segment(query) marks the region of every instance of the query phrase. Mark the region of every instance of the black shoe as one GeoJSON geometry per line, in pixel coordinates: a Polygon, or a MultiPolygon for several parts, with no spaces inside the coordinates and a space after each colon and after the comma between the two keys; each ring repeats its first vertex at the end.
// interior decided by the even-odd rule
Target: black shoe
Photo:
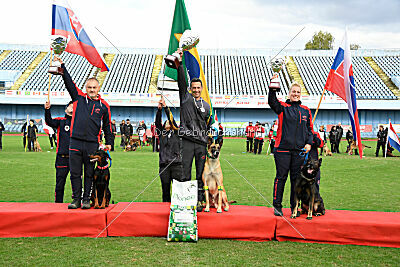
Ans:
{"type": "Polygon", "coordinates": [[[90,204],[89,200],[83,200],[82,203],[82,209],[90,209],[90,204]]]}
{"type": "Polygon", "coordinates": [[[203,210],[203,206],[202,202],[198,201],[197,206],[196,208],[197,212],[202,212],[203,210]]]}
{"type": "Polygon", "coordinates": [[[283,208],[278,208],[274,207],[274,215],[277,216],[283,216],[282,209],[283,208]]]}
{"type": "Polygon", "coordinates": [[[68,209],[76,209],[81,207],[81,201],[79,199],[75,199],[77,200],[73,200],[68,206],[68,209]]]}

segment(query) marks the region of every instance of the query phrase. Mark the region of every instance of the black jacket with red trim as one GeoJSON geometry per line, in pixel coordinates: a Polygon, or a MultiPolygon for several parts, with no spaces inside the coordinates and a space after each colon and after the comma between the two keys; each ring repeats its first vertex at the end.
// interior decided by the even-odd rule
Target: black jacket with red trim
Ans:
{"type": "Polygon", "coordinates": [[[70,135],[71,121],[72,117],[67,115],[64,116],[66,117],[57,117],[53,119],[51,116],[51,112],[50,109],[45,109],[45,121],[48,126],[52,127],[57,129],[57,151],[56,149],[57,154],[64,155],[68,155],[69,153],[70,135]]]}
{"type": "Polygon", "coordinates": [[[280,150],[302,150],[306,144],[312,145],[313,139],[313,127],[311,115],[311,112],[308,107],[301,105],[301,101],[292,102],[288,100],[284,102],[279,101],[276,96],[276,92],[269,90],[268,103],[273,111],[279,116],[278,124],[278,129],[276,138],[275,147],[280,150]]]}
{"type": "Polygon", "coordinates": [[[66,69],[64,64],[61,65],[64,70],[64,74],[62,76],[66,87],[73,101],[73,111],[71,127],[71,133],[70,137],[81,140],[91,142],[99,142],[101,131],[101,125],[104,132],[106,143],[106,145],[111,145],[112,143],[111,114],[110,107],[106,101],[99,95],[97,100],[92,100],[87,94],[82,92],[75,84],[66,69]]]}

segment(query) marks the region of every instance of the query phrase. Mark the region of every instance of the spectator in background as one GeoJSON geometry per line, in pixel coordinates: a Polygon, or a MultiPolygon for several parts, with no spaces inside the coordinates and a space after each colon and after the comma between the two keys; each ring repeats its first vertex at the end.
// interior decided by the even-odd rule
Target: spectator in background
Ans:
{"type": "Polygon", "coordinates": [[[71,122],[73,110],[73,102],[71,101],[65,106],[65,116],[63,117],[52,118],[50,109],[51,105],[50,102],[46,102],[45,107],[45,121],[48,126],[52,127],[57,128],[58,135],[58,144],[56,152],[56,158],[55,162],[56,174],[55,199],[55,203],[63,203],[63,199],[66,179],[70,170],[69,163],[69,154],[70,134],[71,122]]]}
{"type": "Polygon", "coordinates": [[[0,152],[2,149],[2,133],[5,129],[3,124],[0,119],[0,152]]]}
{"type": "Polygon", "coordinates": [[[114,118],[111,123],[112,137],[111,151],[114,151],[115,139],[117,132],[116,126],[116,122],[114,118]]]}
{"type": "Polygon", "coordinates": [[[341,123],[339,122],[336,128],[337,133],[336,146],[336,152],[339,153],[340,153],[339,149],[340,145],[340,142],[343,135],[343,128],[341,127],[341,123]]]}
{"type": "Polygon", "coordinates": [[[157,129],[155,123],[152,123],[151,126],[151,134],[152,138],[151,143],[152,141],[153,152],[157,152],[159,151],[158,144],[158,138],[157,129]]]}
{"type": "Polygon", "coordinates": [[[26,120],[22,127],[20,132],[23,133],[23,145],[24,149],[26,148],[27,144],[27,125],[28,127],[26,120]]]}
{"type": "Polygon", "coordinates": [[[51,147],[52,150],[54,148],[53,141],[55,145],[57,148],[56,132],[54,128],[50,126],[48,137],[49,137],[49,140],[51,147]]]}
{"type": "Polygon", "coordinates": [[[27,133],[28,147],[29,151],[34,150],[35,150],[35,143],[37,136],[37,132],[38,130],[35,124],[34,125],[34,120],[31,119],[29,122],[29,127],[28,125],[27,133]]]}
{"type": "Polygon", "coordinates": [[[252,124],[252,122],[250,121],[248,126],[247,126],[245,131],[247,139],[246,140],[246,151],[251,153],[253,149],[254,132],[255,128],[252,124]]]}
{"type": "MultiPolygon", "coordinates": [[[[319,137],[322,141],[323,139],[323,141],[325,145],[327,140],[325,128],[322,124],[319,128],[318,135],[319,133],[319,137]]],[[[323,145],[321,148],[320,155],[324,154],[323,153],[323,145]]]]}
{"type": "Polygon", "coordinates": [[[385,147],[386,143],[387,133],[382,125],[380,125],[379,128],[377,135],[377,143],[376,152],[376,156],[377,158],[379,154],[379,150],[381,146],[382,148],[383,157],[385,157],[385,147]]]}
{"type": "Polygon", "coordinates": [[[130,140],[133,135],[133,128],[132,124],[131,124],[129,119],[127,119],[126,122],[127,123],[126,126],[126,132],[127,142],[128,144],[130,140]]]}
{"type": "Polygon", "coordinates": [[[125,149],[126,143],[126,131],[127,131],[126,127],[125,120],[122,120],[121,124],[120,125],[121,140],[120,145],[121,148],[125,149]]]}
{"type": "Polygon", "coordinates": [[[262,127],[261,123],[257,121],[256,123],[254,137],[254,154],[257,154],[257,150],[259,155],[260,154],[261,154],[263,143],[264,138],[265,134],[265,130],[264,127],[262,127]]]}
{"type": "Polygon", "coordinates": [[[139,137],[140,142],[144,147],[145,143],[145,137],[146,139],[145,134],[145,126],[143,122],[141,122],[136,130],[139,137]]]}
{"type": "Polygon", "coordinates": [[[336,130],[336,126],[332,126],[332,127],[329,133],[329,137],[331,146],[331,151],[332,153],[336,153],[337,140],[338,132],[336,130]]]}

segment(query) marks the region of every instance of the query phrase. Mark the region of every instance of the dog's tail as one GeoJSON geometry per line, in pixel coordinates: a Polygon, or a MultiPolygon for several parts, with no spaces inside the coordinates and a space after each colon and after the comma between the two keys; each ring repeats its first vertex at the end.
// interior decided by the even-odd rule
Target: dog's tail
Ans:
{"type": "Polygon", "coordinates": [[[229,204],[237,203],[237,201],[228,201],[228,205],[229,204]]]}
{"type": "Polygon", "coordinates": [[[364,145],[366,148],[372,148],[370,146],[364,145]]]}

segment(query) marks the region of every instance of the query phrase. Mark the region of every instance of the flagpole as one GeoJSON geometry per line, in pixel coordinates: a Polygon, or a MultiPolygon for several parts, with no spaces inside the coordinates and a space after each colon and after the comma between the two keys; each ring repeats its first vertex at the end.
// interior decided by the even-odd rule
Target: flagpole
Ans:
{"type": "Polygon", "coordinates": [[[326,90],[324,86],[324,88],[320,98],[317,108],[314,115],[313,121],[312,121],[314,125],[315,120],[321,104],[322,100],[326,90]]]}
{"type": "MultiPolygon", "coordinates": [[[[388,136],[386,136],[385,152],[385,159],[387,156],[387,150],[388,140],[388,136]]],[[[390,128],[390,125],[391,121],[389,117],[389,123],[388,128],[390,128]]]]}
{"type": "MultiPolygon", "coordinates": [[[[49,72],[48,76],[49,74],[48,89],[48,100],[46,101],[50,102],[50,97],[51,81],[51,76],[52,76],[49,72]]],[[[49,65],[51,66],[53,57],[53,51],[51,48],[50,63],[49,65]]]]}

